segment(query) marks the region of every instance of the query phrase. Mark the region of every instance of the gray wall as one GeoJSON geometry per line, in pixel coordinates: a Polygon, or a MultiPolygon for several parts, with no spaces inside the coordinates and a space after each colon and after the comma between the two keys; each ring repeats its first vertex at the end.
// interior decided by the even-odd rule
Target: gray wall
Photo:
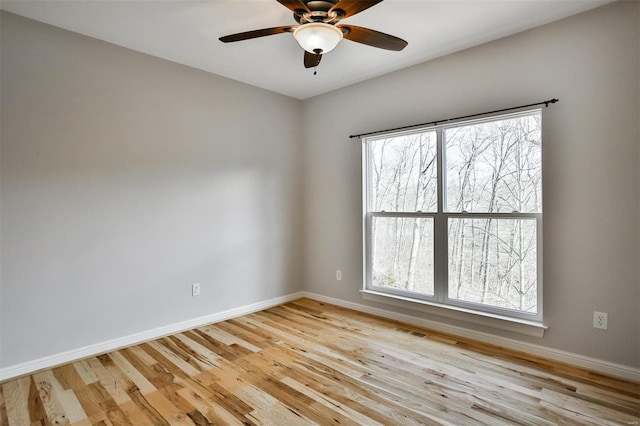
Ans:
{"type": "Polygon", "coordinates": [[[544,239],[545,322],[551,327],[542,340],[500,333],[509,337],[636,367],[640,365],[640,254],[639,3],[619,3],[302,102],[11,15],[1,13],[1,56],[0,247],[0,367],[10,365],[302,290],[432,319],[428,315],[367,302],[358,293],[362,283],[360,143],[348,139],[349,134],[477,112],[556,97],[562,101],[544,111],[544,239]],[[592,310],[609,312],[609,331],[591,328],[592,310]],[[302,133],[301,120],[313,128],[324,123],[323,132],[302,133]],[[190,283],[202,282],[202,297],[190,296],[190,283]],[[343,270],[343,281],[335,282],[335,269],[343,270]]]}
{"type": "Polygon", "coordinates": [[[1,366],[6,366],[291,293],[301,290],[300,226],[301,180],[298,123],[301,119],[299,101],[2,12],[1,23],[2,144],[1,149],[1,366]],[[203,295],[191,298],[190,285],[200,281],[203,295]]]}
{"type": "Polygon", "coordinates": [[[544,111],[544,321],[550,328],[542,340],[504,333],[500,335],[631,366],[640,367],[640,343],[639,206],[640,202],[639,151],[639,3],[619,2],[554,23],[305,101],[304,108],[306,123],[327,123],[322,132],[311,132],[305,142],[306,187],[305,192],[306,290],[328,296],[432,319],[428,315],[364,301],[358,292],[362,285],[361,176],[361,147],[358,141],[349,139],[347,135],[531,103],[556,97],[561,101],[544,111]],[[609,331],[592,329],[593,310],[609,313],[609,331]],[[342,269],[343,281],[335,281],[335,269],[342,269]]]}

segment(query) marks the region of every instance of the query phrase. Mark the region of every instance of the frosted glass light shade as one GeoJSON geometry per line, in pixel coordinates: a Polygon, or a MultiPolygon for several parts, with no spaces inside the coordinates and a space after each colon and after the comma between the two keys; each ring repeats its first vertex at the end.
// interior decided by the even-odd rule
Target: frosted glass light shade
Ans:
{"type": "Polygon", "coordinates": [[[324,23],[308,23],[299,26],[294,30],[293,35],[300,46],[306,51],[312,53],[317,53],[316,50],[320,49],[322,54],[326,54],[335,48],[342,39],[343,35],[342,31],[333,25],[324,23]]]}

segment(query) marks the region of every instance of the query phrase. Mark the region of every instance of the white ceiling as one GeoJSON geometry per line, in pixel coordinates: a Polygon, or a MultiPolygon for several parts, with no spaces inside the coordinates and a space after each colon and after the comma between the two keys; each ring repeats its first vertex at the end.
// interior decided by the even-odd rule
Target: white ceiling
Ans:
{"type": "Polygon", "coordinates": [[[408,46],[401,52],[386,51],[345,40],[333,51],[324,56],[315,76],[312,69],[303,68],[303,51],[289,33],[226,44],[217,39],[224,35],[256,29],[295,24],[291,12],[274,0],[1,0],[1,9],[132,49],[300,99],[308,98],[358,82],[547,23],[608,3],[613,0],[388,0],[342,21],[395,35],[408,41],[408,46]]]}

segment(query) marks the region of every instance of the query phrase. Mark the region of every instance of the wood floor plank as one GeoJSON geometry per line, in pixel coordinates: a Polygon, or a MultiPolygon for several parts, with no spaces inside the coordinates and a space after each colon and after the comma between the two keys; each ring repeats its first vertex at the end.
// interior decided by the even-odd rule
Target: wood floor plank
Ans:
{"type": "Polygon", "coordinates": [[[74,390],[79,402],[86,414],[89,419],[106,419],[106,416],[104,412],[103,407],[101,404],[102,400],[95,397],[95,393],[90,389],[85,387],[80,389],[74,390]]]}
{"type": "Polygon", "coordinates": [[[137,345],[139,346],[134,346],[129,348],[124,351],[126,352],[130,352],[138,359],[147,366],[151,366],[157,363],[158,361],[150,355],[144,350],[142,345],[137,345]]]}
{"type": "Polygon", "coordinates": [[[4,394],[2,386],[0,386],[0,425],[8,425],[8,417],[6,409],[6,403],[4,398],[4,394]]]}
{"type": "Polygon", "coordinates": [[[335,411],[350,419],[357,424],[378,425],[382,426],[385,423],[381,423],[355,410],[347,405],[343,404],[326,394],[318,392],[311,388],[301,383],[287,377],[286,377],[281,381],[285,384],[314,400],[319,404],[324,406],[330,410],[335,411]]]}
{"type": "MultiPolygon", "coordinates": [[[[77,395],[89,417],[101,420],[106,418],[109,423],[127,425],[131,424],[122,409],[121,405],[117,404],[102,385],[97,381],[86,386],[83,391],[77,395]]],[[[123,402],[123,405],[127,402],[123,402]]]]}
{"type": "Polygon", "coordinates": [[[199,360],[201,364],[208,366],[211,368],[219,366],[221,362],[219,356],[204,346],[193,340],[184,334],[180,333],[174,337],[178,340],[177,344],[185,348],[191,354],[199,360]]]}
{"type": "Polygon", "coordinates": [[[223,329],[217,326],[204,327],[203,331],[208,334],[215,339],[225,344],[226,345],[231,346],[235,344],[243,347],[248,350],[252,352],[259,352],[260,348],[232,334],[228,333],[223,329]]]}
{"type": "MultiPolygon", "coordinates": [[[[173,351],[170,343],[167,343],[166,339],[160,339],[162,340],[148,342],[146,345],[156,351],[168,361],[176,366],[187,376],[191,376],[199,374],[203,367],[199,365],[197,361],[190,357],[184,357],[179,353],[173,351]]],[[[208,368],[205,365],[204,368],[208,368]]]]}
{"type": "Polygon", "coordinates": [[[7,423],[10,425],[16,425],[31,424],[31,419],[28,404],[29,390],[31,379],[30,377],[25,377],[4,383],[2,387],[7,413],[7,423]]]}
{"type": "Polygon", "coordinates": [[[115,352],[108,354],[114,365],[114,370],[120,370],[129,380],[135,384],[142,394],[152,393],[157,390],[148,380],[144,375],[139,372],[120,352],[115,352]]]}
{"type": "Polygon", "coordinates": [[[240,326],[236,323],[229,321],[218,323],[216,325],[219,329],[224,331],[232,335],[249,343],[254,346],[258,347],[262,349],[268,346],[268,339],[266,339],[260,335],[240,326]]]}
{"type": "Polygon", "coordinates": [[[91,369],[86,362],[86,360],[81,360],[72,364],[74,368],[83,381],[85,385],[89,385],[96,382],[99,380],[97,376],[91,369]]]}
{"type": "Polygon", "coordinates": [[[178,391],[179,395],[194,406],[206,419],[209,422],[215,424],[223,424],[233,426],[240,426],[244,423],[214,401],[206,399],[202,396],[192,389],[185,388],[178,391]]]}
{"type": "Polygon", "coordinates": [[[631,425],[640,423],[640,385],[571,366],[455,336],[443,334],[308,299],[300,299],[287,304],[64,365],[0,384],[0,425],[15,426],[64,424],[117,426],[176,425],[329,425],[536,425],[631,425]]]}
{"type": "Polygon", "coordinates": [[[32,376],[30,378],[29,391],[28,402],[29,416],[32,422],[35,423],[39,422],[44,425],[49,425],[50,423],[40,395],[39,390],[32,376]]]}
{"type": "Polygon", "coordinates": [[[609,408],[593,402],[585,401],[577,396],[571,396],[555,392],[551,390],[542,389],[543,400],[551,404],[558,405],[564,409],[576,412],[593,419],[594,422],[602,422],[602,424],[615,424],[617,423],[632,424],[638,420],[638,416],[626,414],[609,408]]]}
{"type": "Polygon", "coordinates": [[[48,418],[51,423],[58,425],[65,425],[70,424],[70,420],[63,406],[61,399],[61,386],[55,384],[54,378],[52,370],[46,370],[33,375],[40,397],[48,418]]]}
{"type": "Polygon", "coordinates": [[[112,376],[98,359],[94,357],[84,360],[85,365],[98,377],[98,382],[101,386],[118,405],[131,401],[127,393],[127,386],[119,381],[117,377],[112,376]]]}
{"type": "Polygon", "coordinates": [[[260,424],[287,425],[309,425],[313,424],[310,420],[306,419],[297,412],[292,410],[270,395],[262,391],[254,385],[247,384],[236,388],[233,392],[236,396],[254,408],[247,416],[260,424]]]}
{"type": "Polygon", "coordinates": [[[193,426],[194,424],[187,413],[192,411],[193,407],[185,413],[182,412],[164,396],[161,392],[158,391],[144,396],[151,406],[155,408],[158,413],[162,416],[162,418],[172,425],[178,425],[193,426]]]}
{"type": "MultiPolygon", "coordinates": [[[[298,367],[305,365],[306,360],[298,355],[291,353],[282,354],[274,352],[274,359],[286,357],[293,360],[292,366],[296,364],[298,368],[288,368],[284,373],[284,378],[304,382],[305,386],[319,393],[326,395],[342,395],[347,400],[349,405],[351,401],[357,403],[359,407],[364,407],[363,411],[370,413],[378,412],[381,416],[381,422],[386,418],[394,419],[394,423],[406,425],[417,424],[431,424],[429,421],[412,410],[404,406],[395,405],[387,398],[381,397],[376,390],[364,387],[362,382],[351,380],[345,376],[336,377],[335,372],[331,375],[322,374],[303,369],[298,367]]],[[[341,424],[345,423],[337,411],[330,414],[341,424]]]]}

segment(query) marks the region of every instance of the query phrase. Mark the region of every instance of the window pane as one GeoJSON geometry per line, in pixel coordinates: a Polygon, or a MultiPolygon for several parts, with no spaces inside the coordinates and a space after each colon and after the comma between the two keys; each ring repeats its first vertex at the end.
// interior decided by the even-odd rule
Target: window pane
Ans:
{"type": "Polygon", "coordinates": [[[445,159],[446,187],[446,210],[452,212],[519,212],[534,213],[541,212],[541,116],[539,112],[534,114],[444,129],[444,138],[446,145],[445,159]]]}
{"type": "Polygon", "coordinates": [[[449,219],[448,242],[449,247],[448,290],[449,298],[531,313],[537,313],[537,254],[536,223],[535,219],[449,219]]]}
{"type": "Polygon", "coordinates": [[[436,132],[426,132],[369,141],[370,147],[370,171],[371,211],[404,212],[413,212],[417,211],[434,212],[437,208],[437,172],[436,149],[436,132]]]}
{"type": "Polygon", "coordinates": [[[386,217],[374,217],[372,225],[372,267],[373,285],[432,295],[434,291],[434,256],[433,233],[434,222],[432,218],[408,218],[386,217]]]}

